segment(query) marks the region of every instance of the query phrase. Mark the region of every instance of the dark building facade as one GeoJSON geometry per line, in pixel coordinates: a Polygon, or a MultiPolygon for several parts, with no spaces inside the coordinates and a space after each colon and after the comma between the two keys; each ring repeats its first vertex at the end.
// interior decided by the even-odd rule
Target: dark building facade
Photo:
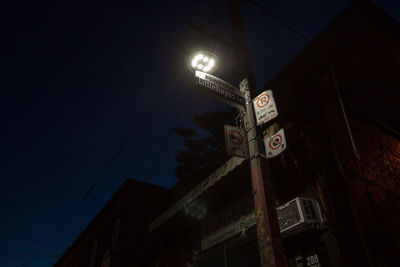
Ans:
{"type": "MultiPolygon", "coordinates": [[[[332,24],[320,34],[291,62],[273,79],[265,86],[264,90],[273,90],[280,115],[270,125],[263,126],[266,134],[281,128],[285,130],[287,149],[281,155],[268,160],[271,170],[282,237],[288,266],[400,266],[400,232],[400,136],[399,95],[400,75],[400,35],[399,24],[379,8],[368,1],[354,1],[332,24]]],[[[248,211],[252,209],[252,199],[248,163],[228,162],[222,169],[235,165],[230,173],[219,170],[209,177],[220,176],[209,188],[206,181],[186,194],[182,199],[159,216],[150,226],[150,230],[160,236],[168,255],[180,254],[182,265],[171,264],[171,259],[160,254],[161,266],[259,266],[254,213],[248,211]],[[170,233],[179,238],[170,244],[170,233]],[[202,211],[207,211],[204,216],[199,216],[202,211]]]]}
{"type": "Polygon", "coordinates": [[[288,182],[305,187],[303,193],[317,193],[328,222],[327,232],[321,237],[332,241],[326,243],[330,262],[335,262],[335,258],[340,258],[343,262],[336,265],[359,266],[398,266],[400,259],[396,253],[399,249],[400,192],[398,188],[399,181],[399,119],[400,95],[397,89],[400,83],[399,73],[400,35],[399,24],[377,7],[366,0],[352,5],[309,46],[275,78],[265,88],[273,88],[278,102],[282,108],[280,123],[287,130],[289,151],[288,158],[297,161],[297,166],[292,174],[284,168],[275,168],[278,178],[281,174],[289,180],[278,181],[279,199],[290,199],[295,192],[289,193],[284,184],[288,182]]]}
{"type": "Polygon", "coordinates": [[[154,250],[146,250],[146,248],[158,243],[148,233],[147,229],[149,221],[160,212],[168,206],[170,199],[170,194],[169,189],[133,180],[127,179],[107,203],[104,207],[54,265],[57,267],[94,267],[125,266],[149,266],[152,258],[154,250]]]}

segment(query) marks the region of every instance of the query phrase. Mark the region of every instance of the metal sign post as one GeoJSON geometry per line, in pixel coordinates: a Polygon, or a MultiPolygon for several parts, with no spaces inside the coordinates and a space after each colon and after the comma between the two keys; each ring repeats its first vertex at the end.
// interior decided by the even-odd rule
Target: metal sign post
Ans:
{"type": "MultiPolygon", "coordinates": [[[[280,234],[280,230],[276,211],[273,186],[268,164],[261,156],[260,151],[264,151],[261,135],[257,133],[257,126],[251,95],[255,95],[255,88],[253,85],[253,77],[251,69],[251,65],[240,7],[240,0],[229,0],[232,26],[232,45],[234,50],[236,62],[236,74],[238,79],[243,81],[240,84],[240,91],[233,86],[218,78],[203,72],[196,71],[197,82],[205,92],[213,96],[230,105],[245,111],[245,121],[249,153],[254,206],[256,216],[257,232],[260,256],[261,267],[283,267],[287,266],[280,234]]],[[[265,95],[258,96],[259,111],[259,124],[265,123],[278,115],[276,108],[270,100],[273,99],[272,92],[266,90],[265,95]]],[[[283,138],[271,141],[271,146],[275,149],[283,148],[283,138]]],[[[233,139],[238,140],[234,135],[233,139]]]]}
{"type": "Polygon", "coordinates": [[[247,136],[249,147],[250,164],[253,194],[254,208],[256,215],[257,233],[260,256],[261,267],[284,267],[285,265],[283,246],[280,237],[280,230],[278,222],[275,204],[270,172],[268,166],[260,156],[259,141],[256,126],[256,122],[254,110],[251,104],[251,98],[248,81],[249,80],[245,79],[240,83],[240,90],[245,94],[246,100],[246,110],[245,123],[248,135],[247,136]],[[266,184],[264,187],[264,180],[266,184]]]}

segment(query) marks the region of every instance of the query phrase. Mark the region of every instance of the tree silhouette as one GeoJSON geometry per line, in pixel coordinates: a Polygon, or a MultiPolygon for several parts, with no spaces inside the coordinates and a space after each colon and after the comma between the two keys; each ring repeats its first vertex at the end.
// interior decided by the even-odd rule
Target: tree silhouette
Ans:
{"type": "Polygon", "coordinates": [[[180,126],[174,129],[177,134],[182,138],[185,149],[178,151],[175,159],[179,164],[175,169],[175,176],[183,187],[191,187],[204,179],[229,159],[225,151],[224,130],[224,124],[230,124],[235,125],[236,112],[233,110],[219,111],[207,112],[201,115],[194,116],[192,120],[193,127],[189,128],[185,128],[180,126]]]}

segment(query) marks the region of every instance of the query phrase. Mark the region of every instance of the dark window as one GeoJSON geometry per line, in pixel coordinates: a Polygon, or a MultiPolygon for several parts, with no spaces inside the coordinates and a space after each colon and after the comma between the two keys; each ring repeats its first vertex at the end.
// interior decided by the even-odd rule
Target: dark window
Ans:
{"type": "Polygon", "coordinates": [[[114,223],[114,227],[113,236],[112,243],[113,245],[117,244],[119,239],[120,225],[120,219],[119,219],[114,223]]]}
{"type": "Polygon", "coordinates": [[[93,267],[95,263],[96,252],[97,246],[97,240],[93,242],[92,247],[90,262],[89,267],[93,267]]]}

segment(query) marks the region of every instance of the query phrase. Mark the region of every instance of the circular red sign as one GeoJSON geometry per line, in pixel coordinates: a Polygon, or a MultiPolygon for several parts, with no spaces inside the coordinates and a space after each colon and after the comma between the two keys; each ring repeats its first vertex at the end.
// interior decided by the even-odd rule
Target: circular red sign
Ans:
{"type": "Polygon", "coordinates": [[[282,136],[280,134],[276,134],[278,135],[273,136],[270,140],[268,144],[271,149],[273,150],[277,150],[281,146],[282,142],[282,136]]]}
{"type": "Polygon", "coordinates": [[[242,134],[239,131],[233,130],[229,132],[229,137],[231,140],[233,144],[240,145],[243,143],[243,138],[242,134]]]}
{"type": "Polygon", "coordinates": [[[270,99],[267,93],[264,93],[262,94],[258,97],[256,102],[258,107],[263,108],[261,107],[265,107],[268,104],[270,99]]]}

